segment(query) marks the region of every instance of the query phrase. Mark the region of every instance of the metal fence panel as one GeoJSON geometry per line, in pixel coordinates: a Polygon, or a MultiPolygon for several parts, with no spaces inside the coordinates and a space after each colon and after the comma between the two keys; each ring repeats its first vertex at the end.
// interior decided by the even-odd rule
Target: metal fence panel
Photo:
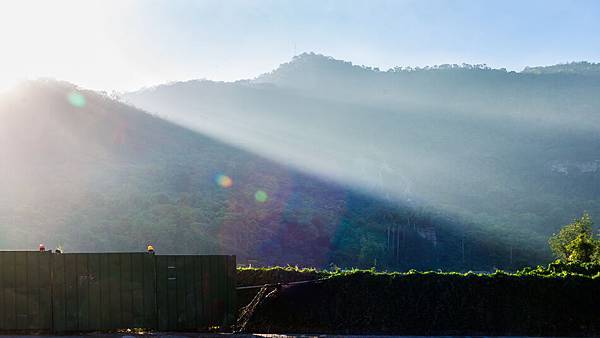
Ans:
{"type": "Polygon", "coordinates": [[[50,276],[49,264],[51,255],[34,252],[0,252],[0,329],[8,331],[45,331],[51,328],[50,276]]]}
{"type": "Polygon", "coordinates": [[[228,328],[233,322],[235,315],[235,299],[232,295],[235,291],[235,256],[185,256],[157,256],[157,291],[158,329],[182,331],[187,330],[198,330],[205,331],[211,328],[228,328]]]}
{"type": "Polygon", "coordinates": [[[229,328],[235,317],[235,256],[207,256],[177,255],[157,256],[144,253],[88,253],[54,254],[47,252],[8,252],[0,252],[0,331],[8,332],[13,331],[80,332],[133,328],[142,328],[169,331],[205,331],[214,327],[229,328]]]}

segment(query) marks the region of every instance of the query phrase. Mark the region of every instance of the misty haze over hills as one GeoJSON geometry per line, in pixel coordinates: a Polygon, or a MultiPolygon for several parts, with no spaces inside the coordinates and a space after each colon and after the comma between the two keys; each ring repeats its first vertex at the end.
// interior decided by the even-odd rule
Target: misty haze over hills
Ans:
{"type": "MultiPolygon", "coordinates": [[[[219,253],[236,254],[241,263],[251,259],[261,264],[295,264],[311,266],[327,266],[332,263],[344,266],[372,266],[376,261],[379,266],[400,267],[457,266],[486,266],[497,253],[473,237],[468,261],[460,260],[458,246],[464,239],[464,232],[453,231],[459,224],[446,216],[413,206],[391,204],[329,181],[319,179],[245,151],[240,150],[160,119],[91,91],[77,89],[74,85],[53,81],[27,82],[0,97],[0,116],[4,123],[0,125],[0,232],[0,246],[4,249],[31,249],[44,242],[49,248],[62,244],[66,251],[143,251],[147,242],[153,243],[159,253],[219,253]],[[398,237],[402,229],[402,251],[398,239],[392,244],[388,235],[393,229],[398,237]],[[223,179],[226,174],[234,183],[223,179]]],[[[529,258],[523,253],[521,260],[529,258]]]]}
{"type": "Polygon", "coordinates": [[[314,54],[302,54],[272,72],[251,80],[228,83],[193,81],[164,85],[124,95],[124,99],[136,106],[277,160],[291,163],[305,170],[358,187],[374,195],[395,201],[417,201],[504,234],[519,234],[543,247],[546,236],[584,210],[598,215],[600,147],[600,96],[600,65],[585,62],[545,67],[527,68],[520,73],[469,65],[448,65],[419,69],[395,69],[381,71],[314,54]]]}
{"type": "Polygon", "coordinates": [[[262,264],[336,265],[403,269],[412,268],[487,269],[539,263],[550,258],[545,244],[548,235],[586,209],[594,216],[600,215],[600,97],[600,65],[587,63],[528,68],[519,73],[468,65],[381,71],[313,54],[302,54],[270,73],[252,79],[230,83],[203,81],[173,83],[121,95],[121,103],[98,93],[77,89],[74,85],[52,81],[29,82],[0,97],[0,115],[6,123],[0,124],[0,221],[3,249],[30,248],[41,242],[64,245],[69,251],[140,250],[150,240],[161,253],[235,253],[241,260],[259,259],[262,264]],[[232,179],[231,187],[219,183],[224,174],[232,179]]]}

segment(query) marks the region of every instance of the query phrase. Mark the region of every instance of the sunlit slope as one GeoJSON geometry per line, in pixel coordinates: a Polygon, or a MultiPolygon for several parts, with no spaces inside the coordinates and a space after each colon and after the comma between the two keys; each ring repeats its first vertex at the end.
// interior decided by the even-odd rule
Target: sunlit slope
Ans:
{"type": "Polygon", "coordinates": [[[578,64],[520,73],[491,69],[481,66],[446,66],[430,69],[398,69],[384,72],[313,54],[304,54],[272,71],[253,80],[228,83],[193,81],[164,85],[124,95],[126,101],[217,137],[318,175],[354,186],[372,195],[395,201],[416,201],[456,215],[504,238],[528,240],[541,251],[548,235],[584,210],[600,217],[600,77],[596,65],[578,64]],[[577,70],[568,72],[557,71],[565,68],[577,70]]]}
{"type": "MultiPolygon", "coordinates": [[[[385,189],[372,188],[383,193],[378,197],[361,193],[326,178],[317,178],[181,127],[91,91],[79,90],[71,84],[50,81],[39,81],[24,84],[0,97],[0,249],[33,249],[42,241],[49,247],[63,245],[66,251],[105,251],[142,250],[148,241],[152,242],[160,253],[234,253],[242,263],[250,259],[262,264],[328,265],[399,268],[424,268],[485,269],[495,266],[510,267],[509,244],[494,233],[482,233],[481,229],[428,206],[409,201],[399,202],[385,195],[385,189]]],[[[512,265],[519,265],[540,260],[540,253],[522,248],[514,250],[512,265]]]]}

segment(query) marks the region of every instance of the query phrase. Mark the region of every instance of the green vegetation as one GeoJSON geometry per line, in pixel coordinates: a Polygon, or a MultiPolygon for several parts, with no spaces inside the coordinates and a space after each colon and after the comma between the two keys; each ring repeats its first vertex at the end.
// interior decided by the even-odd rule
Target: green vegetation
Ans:
{"type": "Polygon", "coordinates": [[[600,262],[600,239],[594,236],[592,219],[588,213],[584,213],[581,218],[575,220],[571,223],[566,225],[557,233],[552,235],[549,240],[549,244],[553,252],[558,259],[569,262],[579,262],[583,263],[596,262],[600,262]]]}
{"type": "Polygon", "coordinates": [[[186,129],[90,91],[79,90],[73,85],[51,81],[30,82],[11,95],[0,97],[0,116],[11,116],[0,127],[0,148],[5,156],[0,164],[0,172],[3,182],[0,186],[0,246],[5,249],[32,249],[44,242],[49,249],[63,244],[65,252],[108,251],[144,251],[148,241],[154,245],[158,253],[215,254],[236,254],[240,263],[255,262],[259,265],[281,265],[294,264],[324,268],[330,266],[406,270],[410,269],[483,270],[524,266],[547,259],[546,252],[532,243],[528,229],[513,237],[499,236],[497,229],[484,227],[440,211],[424,203],[407,203],[387,201],[322,178],[309,175],[186,129]],[[79,108],[69,102],[68,95],[75,91],[85,97],[86,104],[79,108]]]}
{"type": "Polygon", "coordinates": [[[591,217],[585,212],[582,217],[563,227],[559,233],[552,236],[549,243],[556,255],[563,258],[545,266],[529,267],[511,273],[500,270],[490,273],[426,271],[391,272],[370,270],[333,268],[329,270],[320,270],[294,267],[240,268],[237,273],[238,286],[284,284],[299,281],[313,281],[275,289],[264,299],[268,289],[243,289],[238,291],[239,313],[244,315],[240,328],[245,331],[286,332],[313,332],[383,334],[454,335],[461,334],[534,335],[597,335],[600,331],[596,310],[600,295],[600,261],[595,260],[598,241],[593,235],[591,217]],[[564,307],[571,309],[568,313],[563,312],[564,307]]]}
{"type": "Polygon", "coordinates": [[[600,74],[600,63],[592,63],[583,61],[581,62],[572,62],[564,64],[559,64],[551,66],[533,67],[525,67],[522,73],[541,74],[565,74],[592,75],[596,75],[600,74]]]}
{"type": "Polygon", "coordinates": [[[473,334],[516,335],[595,335],[600,333],[600,327],[595,308],[600,300],[600,261],[595,260],[598,241],[592,236],[592,218],[585,212],[582,217],[573,221],[550,238],[549,243],[555,253],[564,257],[565,261],[557,260],[545,266],[529,267],[510,273],[500,270],[490,273],[427,271],[389,272],[385,271],[333,268],[329,270],[301,268],[295,266],[260,268],[237,268],[237,286],[253,286],[282,284],[288,287],[278,287],[268,294],[269,288],[251,288],[238,290],[240,320],[238,329],[242,331],[269,332],[314,332],[380,334],[455,335],[473,334]],[[567,307],[574,309],[566,314],[561,309],[567,307]],[[300,284],[288,283],[304,281],[300,284]]]}
{"type": "Polygon", "coordinates": [[[525,268],[515,273],[522,276],[527,275],[532,275],[554,277],[565,277],[573,275],[584,276],[591,278],[600,278],[600,263],[591,263],[569,262],[563,262],[559,260],[551,263],[546,266],[538,266],[535,268],[525,268]]]}
{"type": "MultiPolygon", "coordinates": [[[[0,127],[0,150],[5,155],[0,164],[0,246],[4,249],[32,249],[43,243],[52,249],[62,244],[66,252],[106,251],[144,251],[148,241],[154,245],[158,253],[215,254],[236,254],[239,262],[256,261],[261,265],[279,265],[294,264],[324,268],[332,263],[342,266],[370,267],[376,261],[377,267],[393,269],[452,267],[489,267],[497,256],[508,262],[508,253],[504,246],[492,247],[474,231],[457,232],[459,222],[428,207],[387,202],[327,180],[314,177],[191,131],[93,92],[76,89],[73,85],[51,81],[25,83],[16,93],[0,97],[0,116],[10,116],[0,127]],[[86,104],[80,108],[71,104],[67,97],[74,91],[85,98],[86,104]],[[422,228],[434,231],[439,243],[435,244],[421,233],[422,228]],[[388,230],[393,227],[401,240],[391,245],[388,230]],[[465,263],[461,259],[461,241],[466,242],[465,263]]],[[[522,262],[530,261],[531,255],[514,255],[522,262]]]]}
{"type": "Polygon", "coordinates": [[[374,268],[370,269],[340,269],[322,270],[311,268],[301,268],[289,266],[285,267],[271,267],[265,268],[243,267],[237,269],[237,285],[240,286],[269,284],[311,280],[351,275],[357,273],[379,275],[396,275],[400,276],[409,275],[438,275],[443,276],[448,275],[452,276],[492,278],[504,277],[508,276],[515,277],[542,276],[555,278],[564,278],[574,276],[592,278],[600,278],[600,263],[563,262],[558,260],[545,266],[539,265],[535,268],[527,267],[514,272],[507,272],[500,269],[490,273],[462,272],[424,271],[410,270],[406,272],[389,271],[378,271],[374,268]]]}
{"type": "MultiPolygon", "coordinates": [[[[341,270],[322,272],[330,277],[315,283],[306,283],[278,289],[267,297],[256,307],[245,328],[249,332],[278,332],[358,334],[449,335],[538,335],[553,336],[560,335],[595,336],[600,333],[597,308],[600,301],[600,264],[555,262],[545,267],[526,269],[513,273],[499,271],[489,274],[442,272],[379,272],[372,270],[341,270]]],[[[294,274],[304,271],[292,268],[275,268],[278,272],[285,271],[294,274]]],[[[266,273],[274,269],[252,269],[266,273]]],[[[245,269],[237,274],[249,272],[245,269]]]]}
{"type": "Polygon", "coordinates": [[[427,271],[422,272],[412,269],[407,272],[395,272],[377,271],[375,267],[368,270],[360,269],[341,269],[335,266],[330,269],[301,268],[297,266],[257,268],[249,267],[238,268],[238,285],[243,286],[293,282],[345,276],[357,273],[363,273],[379,275],[412,275],[416,274],[429,275],[447,275],[469,277],[476,276],[488,278],[504,277],[506,276],[517,277],[540,276],[553,278],[558,277],[563,278],[571,276],[580,276],[592,278],[600,278],[600,260],[598,260],[598,252],[600,248],[600,240],[594,237],[592,228],[593,222],[588,213],[584,213],[581,217],[566,225],[556,234],[552,235],[549,240],[549,244],[555,254],[559,259],[545,266],[539,265],[535,268],[527,267],[512,273],[497,269],[494,273],[475,273],[471,271],[464,273],[457,272],[427,271]]]}
{"type": "MultiPolygon", "coordinates": [[[[276,136],[263,142],[275,146],[289,142],[302,147],[285,153],[291,157],[309,148],[328,150],[328,155],[315,154],[314,159],[330,158],[336,165],[323,167],[347,170],[350,177],[356,174],[368,184],[355,188],[321,176],[313,176],[163,120],[101,94],[53,81],[30,82],[12,94],[0,96],[0,153],[4,154],[0,163],[0,246],[4,249],[32,249],[42,242],[50,249],[63,244],[65,251],[143,251],[150,241],[159,253],[236,254],[239,262],[258,265],[341,266],[396,271],[417,270],[474,271],[514,270],[552,260],[546,238],[584,209],[594,216],[600,213],[600,165],[597,136],[600,77],[592,75],[514,73],[481,66],[443,66],[423,69],[380,71],[363,68],[316,55],[302,55],[272,73],[247,82],[225,83],[194,81],[170,85],[123,97],[150,110],[183,122],[187,111],[203,118],[202,125],[244,126],[227,135],[276,136]],[[85,104],[73,104],[71,93],[77,93],[85,104]],[[293,141],[291,135],[309,138],[293,141]]],[[[585,235],[573,241],[568,249],[578,254],[560,259],[589,260],[592,243],[585,235]]]]}
{"type": "MultiPolygon", "coordinates": [[[[331,263],[364,268],[375,265],[379,269],[398,269],[492,270],[496,268],[512,270],[549,261],[553,258],[547,244],[548,237],[586,209],[592,217],[600,216],[600,165],[599,150],[600,65],[585,62],[547,67],[538,67],[516,72],[479,65],[443,65],[434,67],[379,70],[311,53],[300,55],[271,72],[252,80],[227,83],[192,81],[168,84],[123,95],[128,101],[200,129],[211,123],[224,129],[224,138],[243,143],[250,139],[265,147],[266,152],[279,154],[305,167],[332,168],[322,175],[347,177],[381,199],[391,196],[392,208],[358,200],[345,204],[346,217],[336,219],[337,235],[329,237],[330,254],[318,267],[331,263]],[[402,210],[393,207],[397,196],[413,200],[402,210]]],[[[307,225],[305,212],[285,215],[292,231],[319,227],[318,222],[307,225]]],[[[292,260],[262,264],[295,264],[314,266],[311,262],[292,260]]],[[[320,218],[328,224],[332,218],[320,218]]]]}
{"type": "Polygon", "coordinates": [[[269,284],[293,282],[318,279],[323,278],[330,277],[332,273],[326,270],[320,270],[312,268],[302,268],[288,266],[288,267],[251,268],[238,268],[236,282],[238,286],[251,286],[269,284]]]}

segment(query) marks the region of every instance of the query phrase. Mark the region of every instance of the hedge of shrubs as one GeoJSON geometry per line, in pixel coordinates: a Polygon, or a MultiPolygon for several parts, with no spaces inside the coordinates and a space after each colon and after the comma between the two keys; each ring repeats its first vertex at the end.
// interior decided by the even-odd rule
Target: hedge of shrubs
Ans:
{"type": "Polygon", "coordinates": [[[244,286],[259,285],[292,282],[317,279],[330,276],[333,273],[325,270],[319,270],[308,268],[301,268],[289,266],[287,267],[251,268],[238,268],[237,273],[237,286],[244,286]]]}
{"type": "MultiPolygon", "coordinates": [[[[243,287],[248,286],[255,286],[269,284],[283,283],[312,280],[330,276],[328,271],[304,268],[289,267],[252,268],[238,268],[236,278],[237,286],[243,287]]],[[[238,313],[245,306],[250,303],[259,291],[259,288],[254,288],[250,289],[237,290],[238,313]]]]}
{"type": "Polygon", "coordinates": [[[536,275],[551,276],[580,275],[588,276],[592,277],[600,274],[600,263],[581,263],[571,262],[565,263],[558,260],[545,267],[543,266],[538,266],[535,268],[525,268],[517,272],[518,275],[536,275]]]}
{"type": "Polygon", "coordinates": [[[549,267],[524,270],[514,274],[499,272],[487,275],[431,272],[385,273],[361,270],[330,272],[321,272],[319,276],[327,275],[331,278],[317,282],[279,288],[257,306],[244,329],[248,332],[295,333],[380,334],[413,335],[591,335],[600,335],[600,274],[593,273],[597,267],[591,266],[581,268],[560,263],[552,263],[549,267]]]}

